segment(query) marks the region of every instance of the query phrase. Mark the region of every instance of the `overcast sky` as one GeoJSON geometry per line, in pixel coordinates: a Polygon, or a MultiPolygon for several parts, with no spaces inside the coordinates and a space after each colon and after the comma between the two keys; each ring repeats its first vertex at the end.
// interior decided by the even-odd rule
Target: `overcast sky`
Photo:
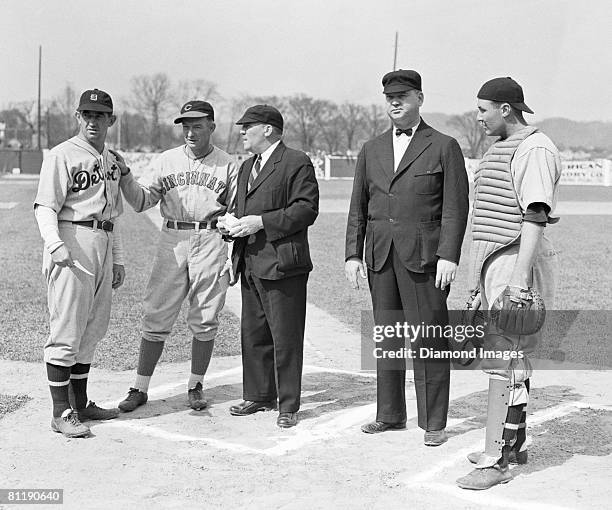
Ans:
{"type": "Polygon", "coordinates": [[[527,104],[537,113],[533,120],[560,116],[578,120],[612,120],[612,67],[608,53],[612,47],[612,3],[608,0],[349,0],[148,0],[105,0],[97,3],[72,0],[0,0],[0,104],[36,97],[38,45],[43,45],[43,99],[57,95],[68,81],[79,91],[98,86],[118,98],[129,94],[131,76],[167,71],[173,80],[206,79],[215,82],[224,97],[246,93],[256,95],[279,95],[303,93],[340,102],[347,100],[367,104],[382,101],[380,77],[392,68],[395,31],[399,31],[398,67],[418,70],[422,74],[425,97],[423,116],[428,112],[460,113],[474,108],[477,89],[489,78],[508,74],[524,86],[527,104]]]}

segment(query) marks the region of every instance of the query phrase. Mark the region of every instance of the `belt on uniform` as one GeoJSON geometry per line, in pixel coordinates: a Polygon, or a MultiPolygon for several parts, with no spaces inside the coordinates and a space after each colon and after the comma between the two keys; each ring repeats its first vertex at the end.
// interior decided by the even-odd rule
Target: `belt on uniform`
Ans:
{"type": "Polygon", "coordinates": [[[171,220],[167,220],[166,224],[167,228],[181,230],[191,230],[193,229],[198,230],[202,230],[207,229],[209,230],[217,228],[217,220],[215,219],[209,222],[186,222],[171,220]]]}
{"type": "Polygon", "coordinates": [[[97,228],[105,231],[112,232],[114,227],[113,223],[109,220],[90,220],[88,221],[72,221],[73,224],[84,226],[92,228],[97,228]]]}

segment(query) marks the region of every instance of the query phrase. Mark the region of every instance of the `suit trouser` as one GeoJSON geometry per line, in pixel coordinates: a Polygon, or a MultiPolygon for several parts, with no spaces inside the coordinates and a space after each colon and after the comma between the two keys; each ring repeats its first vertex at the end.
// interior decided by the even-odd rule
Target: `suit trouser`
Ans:
{"type": "MultiPolygon", "coordinates": [[[[444,291],[435,288],[435,273],[415,273],[405,268],[393,245],[381,271],[368,271],[368,279],[372,298],[375,324],[385,325],[405,322],[412,325],[427,324],[448,324],[448,314],[446,303],[448,288],[444,291]]],[[[445,428],[449,403],[450,363],[448,359],[431,359],[417,357],[412,359],[418,414],[418,426],[425,430],[437,430],[445,428]]],[[[406,422],[405,381],[405,369],[391,369],[388,361],[377,359],[377,421],[392,423],[406,422]]],[[[418,354],[421,347],[442,351],[448,349],[446,338],[419,338],[409,346],[418,354]]]]}
{"type": "Polygon", "coordinates": [[[306,293],[308,273],[278,280],[269,280],[261,279],[253,275],[246,268],[241,275],[242,310],[241,321],[241,331],[243,374],[243,399],[254,401],[262,401],[279,400],[279,412],[298,412],[300,403],[306,306],[306,293]]]}

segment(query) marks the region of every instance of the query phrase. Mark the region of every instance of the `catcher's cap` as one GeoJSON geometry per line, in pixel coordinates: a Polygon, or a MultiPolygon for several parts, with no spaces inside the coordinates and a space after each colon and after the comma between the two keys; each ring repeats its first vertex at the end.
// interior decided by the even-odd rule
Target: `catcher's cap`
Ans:
{"type": "Polygon", "coordinates": [[[393,71],[386,74],[382,77],[383,93],[386,94],[405,92],[411,90],[415,90],[422,91],[422,82],[420,74],[413,70],[404,70],[400,69],[400,70],[393,71]]]}
{"type": "Polygon", "coordinates": [[[96,88],[96,89],[87,90],[81,94],[77,111],[95,111],[107,113],[113,113],[113,103],[110,95],[103,91],[96,88]]]}
{"type": "Polygon", "coordinates": [[[525,104],[523,90],[521,86],[514,80],[510,77],[502,77],[492,79],[483,84],[477,95],[479,99],[508,103],[515,108],[522,111],[533,114],[534,112],[525,104]]]}
{"type": "Polygon", "coordinates": [[[279,110],[272,106],[268,105],[256,105],[248,108],[240,119],[235,123],[238,125],[256,123],[268,124],[278,128],[278,129],[283,130],[284,122],[283,118],[279,110]]]}
{"type": "Polygon", "coordinates": [[[180,114],[174,121],[175,124],[179,124],[185,119],[199,118],[206,117],[214,121],[214,110],[211,104],[207,101],[193,100],[184,104],[181,109],[180,114]]]}

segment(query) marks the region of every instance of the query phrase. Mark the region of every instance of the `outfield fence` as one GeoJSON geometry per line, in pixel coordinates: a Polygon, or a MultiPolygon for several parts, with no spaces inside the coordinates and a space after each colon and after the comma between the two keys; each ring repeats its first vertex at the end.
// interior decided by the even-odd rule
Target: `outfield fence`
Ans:
{"type": "MultiPolygon", "coordinates": [[[[596,159],[594,160],[562,160],[563,169],[560,184],[564,185],[599,186],[612,186],[612,161],[605,159],[596,159]]],[[[49,150],[38,151],[32,150],[14,150],[0,149],[0,173],[39,173],[42,160],[49,150]]],[[[353,180],[357,156],[325,156],[322,162],[316,161],[317,177],[326,180],[353,180]]],[[[134,152],[124,152],[123,154],[134,175],[138,177],[146,173],[152,166],[154,160],[160,153],[134,152]]],[[[473,182],[473,176],[480,160],[476,159],[464,158],[469,180],[473,182]]],[[[248,154],[235,154],[238,165],[251,155],[248,154]]]]}
{"type": "MultiPolygon", "coordinates": [[[[612,186],[612,161],[604,159],[597,159],[595,160],[586,160],[580,161],[562,160],[563,169],[560,184],[567,185],[608,186],[612,186]]],[[[348,179],[352,179],[354,175],[354,171],[357,158],[356,156],[325,156],[324,169],[324,180],[348,179]]],[[[473,176],[480,160],[465,158],[465,163],[469,180],[473,182],[473,176]]]]}

